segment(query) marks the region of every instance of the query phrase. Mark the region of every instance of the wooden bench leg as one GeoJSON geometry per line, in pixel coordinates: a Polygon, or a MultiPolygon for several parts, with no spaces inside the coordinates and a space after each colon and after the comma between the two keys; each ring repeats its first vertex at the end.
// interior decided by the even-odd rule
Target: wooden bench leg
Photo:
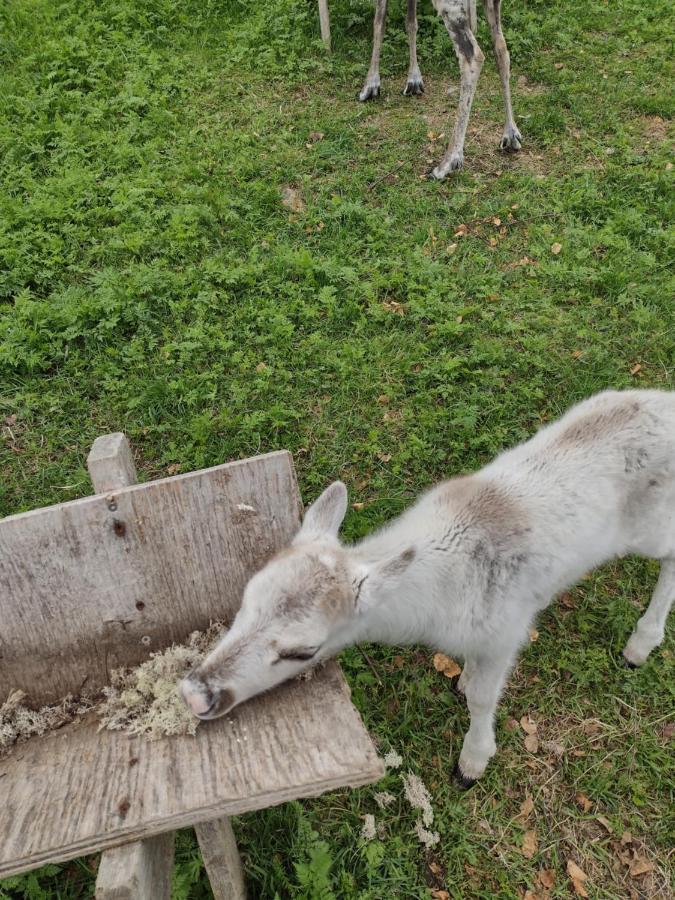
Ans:
{"type": "Polygon", "coordinates": [[[328,4],[327,0],[318,0],[320,22],[321,38],[326,48],[330,53],[331,47],[331,37],[328,4]]]}
{"type": "Polygon", "coordinates": [[[155,837],[114,848],[102,853],[96,883],[95,896],[96,900],[170,900],[172,875],[174,856],[174,832],[155,836],[155,837]]]}
{"type": "Polygon", "coordinates": [[[196,825],[195,830],[215,900],[245,900],[246,894],[243,870],[231,824],[227,816],[216,820],[196,825]]]}

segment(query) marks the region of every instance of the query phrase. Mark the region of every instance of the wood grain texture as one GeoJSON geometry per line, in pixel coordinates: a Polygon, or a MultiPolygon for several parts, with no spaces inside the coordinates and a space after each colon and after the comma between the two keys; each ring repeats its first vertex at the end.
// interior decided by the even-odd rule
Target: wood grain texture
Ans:
{"type": "Polygon", "coordinates": [[[87,459],[87,467],[96,493],[104,493],[113,492],[121,488],[137,483],[137,473],[130,446],[125,435],[119,432],[101,436],[95,440],[87,459]]]}
{"type": "Polygon", "coordinates": [[[213,894],[215,900],[246,900],[246,892],[244,875],[231,823],[226,817],[195,825],[195,830],[213,894]]]}
{"type": "Polygon", "coordinates": [[[11,756],[0,762],[0,877],[216,818],[268,807],[301,797],[311,797],[342,786],[356,786],[378,780],[385,772],[358,714],[349,700],[349,693],[338,665],[333,661],[308,681],[293,681],[236,708],[230,716],[202,725],[195,736],[170,737],[154,742],[116,732],[97,732],[96,722],[86,719],[18,746],[11,756]]]}
{"type": "Polygon", "coordinates": [[[109,850],[102,855],[97,877],[95,895],[96,900],[170,900],[171,890],[171,880],[174,857],[174,833],[170,832],[146,840],[125,845],[109,850]]]}
{"type": "Polygon", "coordinates": [[[0,684],[5,692],[21,688],[35,705],[55,701],[70,692],[99,689],[108,682],[111,668],[141,663],[151,651],[185,639],[192,630],[206,628],[211,620],[232,620],[247,580],[273,553],[288,543],[299,526],[301,506],[291,455],[282,451],[201,471],[124,488],[0,520],[0,684]]]}

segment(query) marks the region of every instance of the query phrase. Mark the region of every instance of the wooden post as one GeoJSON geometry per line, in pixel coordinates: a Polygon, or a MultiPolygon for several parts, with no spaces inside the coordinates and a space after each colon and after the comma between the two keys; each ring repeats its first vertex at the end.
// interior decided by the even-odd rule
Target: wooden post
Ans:
{"type": "MultiPolygon", "coordinates": [[[[121,846],[102,853],[96,884],[95,900],[170,900],[175,833],[170,833],[121,846]]],[[[215,900],[245,900],[246,894],[242,867],[231,825],[227,816],[217,820],[199,825],[195,828],[215,900]]],[[[88,457],[87,464],[95,493],[107,493],[137,483],[137,475],[132,453],[126,437],[123,433],[113,433],[96,438],[88,457]]]]}
{"type": "Polygon", "coordinates": [[[174,855],[174,833],[171,832],[108,850],[102,854],[97,877],[95,893],[96,900],[169,900],[171,892],[171,879],[174,855]]]}
{"type": "Polygon", "coordinates": [[[243,871],[231,823],[227,817],[196,825],[195,830],[215,900],[245,900],[246,892],[243,871]]]}
{"type": "Polygon", "coordinates": [[[102,436],[96,439],[87,459],[87,465],[94,488],[95,494],[106,493],[137,483],[137,475],[132,453],[126,437],[123,433],[115,433],[102,436]]]}
{"type": "Polygon", "coordinates": [[[327,0],[318,0],[320,23],[321,37],[327,51],[331,52],[331,38],[329,13],[327,0]]]}
{"type": "MultiPolygon", "coordinates": [[[[174,832],[117,847],[102,853],[97,877],[95,893],[96,900],[170,900],[171,884],[174,856],[174,832]]],[[[107,493],[137,483],[137,475],[132,453],[126,437],[122,432],[97,437],[86,461],[95,493],[107,493]]]]}

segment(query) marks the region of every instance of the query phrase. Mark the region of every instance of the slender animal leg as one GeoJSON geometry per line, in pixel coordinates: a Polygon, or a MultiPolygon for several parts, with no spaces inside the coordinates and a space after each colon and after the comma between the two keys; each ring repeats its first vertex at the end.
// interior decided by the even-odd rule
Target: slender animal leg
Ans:
{"type": "Polygon", "coordinates": [[[472,30],[467,8],[473,0],[467,3],[463,0],[433,0],[435,8],[443,20],[453,42],[459,62],[461,79],[458,110],[452,138],[444,157],[440,164],[434,169],[432,175],[437,179],[443,179],[449,172],[461,169],[463,165],[463,151],[465,137],[475,90],[484,60],[484,55],[479,46],[472,30]]]}
{"type": "Polygon", "coordinates": [[[623,652],[625,658],[630,666],[639,666],[643,664],[652,650],[661,643],[664,637],[665,626],[668,614],[675,600],[675,558],[662,560],[659,578],[647,610],[639,620],[623,652]]]}
{"type": "Polygon", "coordinates": [[[379,65],[381,49],[384,34],[387,4],[387,0],[376,0],[376,6],[373,30],[373,47],[370,67],[363,87],[359,95],[359,101],[365,101],[379,96],[380,88],[380,82],[379,65]]]}
{"type": "Polygon", "coordinates": [[[465,681],[466,700],[470,714],[470,727],[464,739],[459,761],[457,774],[462,785],[467,788],[482,775],[490,759],[497,752],[494,731],[494,714],[505,681],[511,667],[516,652],[508,652],[501,655],[497,654],[490,658],[477,659],[471,669],[469,681],[465,681]]]}
{"type": "Polygon", "coordinates": [[[417,5],[417,0],[407,0],[407,6],[406,29],[408,37],[410,57],[409,68],[406,85],[403,91],[404,95],[418,95],[424,92],[424,86],[417,59],[416,43],[416,39],[418,27],[416,11],[417,5]]]}
{"type": "Polygon", "coordinates": [[[520,150],[522,137],[514,121],[510,90],[510,58],[506,42],[501,27],[501,0],[485,0],[485,6],[486,16],[491,29],[492,41],[500,76],[502,93],[505,107],[506,119],[503,136],[500,145],[500,149],[515,151],[520,150]]]}

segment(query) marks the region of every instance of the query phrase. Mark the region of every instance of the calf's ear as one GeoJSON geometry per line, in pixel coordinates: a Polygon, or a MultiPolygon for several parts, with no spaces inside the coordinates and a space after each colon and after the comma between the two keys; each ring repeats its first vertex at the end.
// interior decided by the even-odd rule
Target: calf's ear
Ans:
{"type": "Polygon", "coordinates": [[[329,486],[307,510],[300,530],[296,536],[293,543],[300,543],[329,537],[336,538],[347,510],[348,496],[346,486],[340,481],[336,481],[329,486]]]}

